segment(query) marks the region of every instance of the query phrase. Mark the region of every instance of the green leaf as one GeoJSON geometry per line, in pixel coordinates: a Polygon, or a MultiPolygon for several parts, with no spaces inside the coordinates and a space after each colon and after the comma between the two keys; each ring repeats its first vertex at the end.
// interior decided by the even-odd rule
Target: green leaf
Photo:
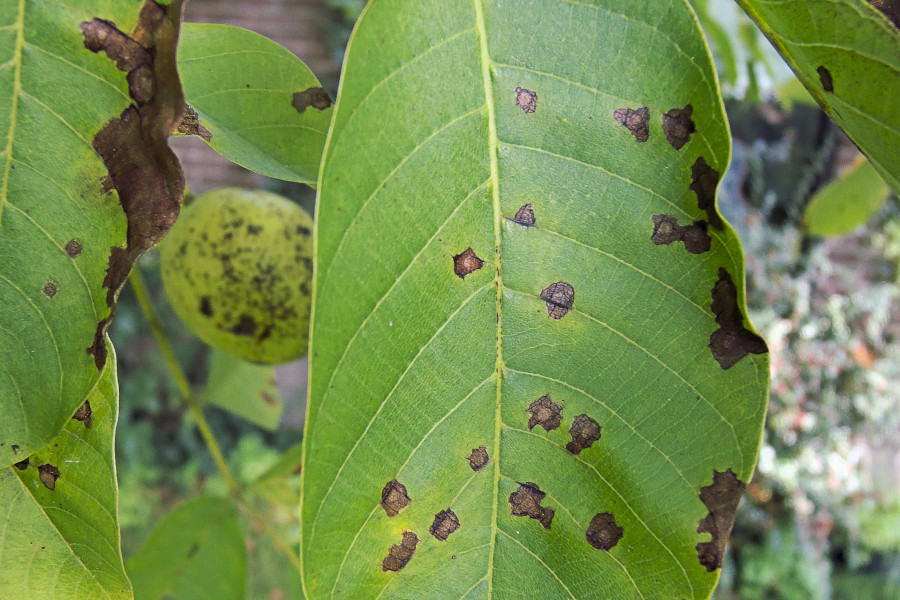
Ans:
{"type": "Polygon", "coordinates": [[[39,449],[57,434],[96,383],[99,375],[94,359],[85,350],[93,345],[98,323],[110,314],[104,282],[111,247],[125,244],[126,221],[115,192],[104,192],[102,181],[108,171],[90,143],[102,126],[131,103],[124,74],[104,55],[86,50],[80,24],[94,16],[113,21],[126,31],[134,29],[140,5],[126,0],[99,2],[82,0],[65,4],[0,0],[0,258],[0,415],[0,466],[8,466],[39,449]]]}
{"type": "Polygon", "coordinates": [[[717,564],[731,526],[742,483],[751,478],[767,400],[768,360],[763,346],[743,317],[743,262],[737,238],[714,210],[715,175],[728,165],[730,142],[714,70],[696,19],[685,2],[507,0],[500,2],[376,0],[368,4],[349,45],[336,110],[320,174],[310,388],[302,479],[301,555],[305,590],[309,598],[707,598],[717,581],[717,564]],[[677,150],[663,133],[663,116],[691,105],[696,132],[677,150]],[[602,437],[589,448],[581,435],[574,445],[569,430],[590,429],[590,418],[602,428],[602,437]],[[429,532],[452,530],[451,509],[461,526],[442,542],[429,532]],[[708,535],[710,519],[719,526],[716,545],[708,535]],[[566,311],[566,283],[574,289],[573,305],[566,311]],[[648,140],[635,122],[648,115],[648,140]],[[697,544],[714,570],[699,564],[697,544]],[[716,508],[712,520],[699,496],[716,508]],[[559,426],[553,420],[554,405],[561,407],[559,426]],[[411,501],[404,509],[402,485],[411,501]]]}
{"type": "Polygon", "coordinates": [[[302,456],[302,444],[297,444],[284,452],[275,463],[259,476],[249,489],[259,494],[272,503],[295,511],[299,504],[300,500],[299,492],[300,468],[302,456]]]}
{"type": "Polygon", "coordinates": [[[220,154],[239,165],[270,177],[313,184],[316,180],[326,133],[333,109],[307,106],[300,113],[292,104],[296,93],[298,106],[302,106],[303,92],[321,89],[321,85],[305,64],[284,47],[256,33],[236,27],[216,24],[185,23],[178,52],[178,63],[187,102],[199,113],[200,122],[211,134],[208,144],[220,154]]]}
{"type": "Polygon", "coordinates": [[[259,476],[254,484],[255,485],[274,479],[285,479],[299,474],[299,470],[302,460],[302,443],[295,445],[284,451],[276,462],[266,470],[263,474],[259,476]]]}
{"type": "Polygon", "coordinates": [[[900,113],[896,108],[900,98],[900,31],[881,13],[864,0],[816,0],[812,1],[756,0],[737,0],[785,59],[807,89],[828,114],[866,154],[876,169],[895,190],[900,192],[900,113]]]}
{"type": "Polygon", "coordinates": [[[145,544],[127,562],[127,571],[133,582],[136,600],[244,600],[246,584],[246,546],[235,507],[229,499],[201,497],[182,504],[165,517],[156,527],[145,544]]]}
{"type": "Polygon", "coordinates": [[[731,39],[728,33],[719,22],[710,13],[707,0],[689,0],[694,9],[701,24],[702,28],[708,39],[712,43],[715,56],[720,66],[721,79],[726,86],[732,86],[736,83],[738,75],[737,62],[731,39]]]}
{"type": "Polygon", "coordinates": [[[818,105],[797,77],[791,77],[777,89],[776,94],[778,99],[787,109],[791,109],[795,103],[808,106],[816,106],[818,105]]]}
{"type": "Polygon", "coordinates": [[[256,365],[215,350],[211,356],[210,374],[204,394],[204,399],[211,404],[229,411],[261,427],[271,430],[277,429],[283,408],[283,402],[280,392],[275,384],[275,368],[270,366],[256,365]]]}
{"type": "Polygon", "coordinates": [[[877,212],[889,195],[890,189],[878,173],[864,157],[860,156],[858,160],[837,178],[816,193],[807,206],[803,221],[806,230],[809,234],[819,236],[837,236],[849,233],[866,222],[877,212]]]}
{"type": "Polygon", "coordinates": [[[92,415],[80,413],[82,420],[70,419],[56,438],[17,467],[5,467],[0,474],[0,514],[5,515],[5,526],[0,529],[0,598],[55,598],[62,600],[131,599],[133,595],[123,567],[117,518],[118,502],[113,442],[118,410],[118,389],[114,354],[110,345],[109,359],[96,386],[87,397],[92,415]]]}

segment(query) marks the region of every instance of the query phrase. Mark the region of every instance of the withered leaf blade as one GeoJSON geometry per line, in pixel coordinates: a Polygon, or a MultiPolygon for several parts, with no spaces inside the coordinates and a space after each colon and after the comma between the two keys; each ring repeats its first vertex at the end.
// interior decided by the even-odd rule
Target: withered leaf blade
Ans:
{"type": "Polygon", "coordinates": [[[526,411],[531,416],[528,422],[529,431],[537,425],[543,427],[546,431],[550,431],[559,427],[561,419],[562,406],[552,401],[550,395],[544,395],[537,400],[531,403],[526,411]]]}
{"type": "Polygon", "coordinates": [[[458,517],[452,510],[448,508],[437,513],[429,530],[430,534],[440,541],[446,541],[450,534],[459,529],[460,525],[458,517]]]}
{"type": "Polygon", "coordinates": [[[38,466],[39,478],[45,487],[51,491],[55,489],[56,482],[60,475],[60,471],[54,466],[48,463],[38,466]]]}
{"type": "Polygon", "coordinates": [[[712,541],[697,543],[698,560],[710,572],[722,567],[726,547],[736,516],[737,509],[746,484],[738,479],[729,467],[725,472],[714,471],[713,483],[701,488],[699,497],[710,513],[699,521],[697,533],[711,533],[712,541]]]}
{"type": "Polygon", "coordinates": [[[690,135],[696,132],[696,127],[691,117],[693,110],[692,104],[688,104],[683,108],[673,108],[663,115],[663,131],[669,143],[674,149],[679,150],[689,141],[690,135]]]}
{"type": "Polygon", "coordinates": [[[212,133],[205,127],[201,123],[199,113],[191,106],[186,104],[186,109],[183,117],[176,127],[176,132],[186,135],[194,135],[200,137],[206,141],[211,141],[212,137],[212,133]]]}
{"type": "Polygon", "coordinates": [[[638,142],[646,142],[649,138],[649,107],[642,107],[638,109],[621,108],[614,110],[614,119],[620,124],[628,129],[638,142]]]}
{"type": "Polygon", "coordinates": [[[718,230],[724,230],[724,224],[715,206],[716,190],[720,177],[719,172],[711,167],[701,155],[691,166],[691,183],[690,188],[696,195],[699,208],[707,213],[707,222],[718,230]]]}
{"type": "Polygon", "coordinates": [[[87,428],[91,428],[93,421],[93,413],[89,401],[85,401],[76,411],[73,415],[72,418],[82,423],[87,428]]]}
{"type": "Polygon", "coordinates": [[[566,446],[566,450],[573,454],[577,455],[583,450],[592,446],[594,442],[600,439],[601,435],[601,426],[592,418],[584,414],[576,416],[570,429],[571,440],[566,446]]]}
{"type": "Polygon", "coordinates": [[[405,567],[412,557],[416,549],[419,540],[417,535],[411,531],[403,531],[401,543],[391,547],[388,554],[382,561],[382,570],[398,572],[405,567]]]}
{"type": "Polygon", "coordinates": [[[517,87],[515,91],[516,93],[516,105],[523,110],[524,113],[531,114],[536,111],[538,97],[536,92],[521,87],[517,87]]]}
{"type": "Polygon", "coordinates": [[[460,254],[453,256],[454,266],[454,273],[462,279],[473,272],[482,268],[483,262],[475,253],[471,247],[470,247],[460,254]]]}
{"type": "Polygon", "coordinates": [[[331,98],[323,88],[319,87],[311,87],[303,91],[295,92],[292,96],[292,106],[300,114],[304,113],[307,108],[311,107],[318,110],[324,110],[330,107],[333,103],[331,98]]]}
{"type": "Polygon", "coordinates": [[[760,354],[768,352],[767,345],[762,338],[745,327],[743,323],[743,316],[739,308],[737,289],[730,275],[724,268],[720,268],[718,272],[719,279],[711,291],[712,297],[711,309],[716,316],[715,320],[721,327],[710,335],[709,346],[713,356],[718,362],[723,370],[729,369],[749,354],[760,354]]]}
{"type": "Polygon", "coordinates": [[[478,471],[488,463],[489,459],[489,455],[485,446],[481,446],[477,448],[474,448],[470,454],[466,458],[470,461],[470,466],[473,471],[478,471]]]}
{"type": "Polygon", "coordinates": [[[554,509],[540,505],[546,493],[540,490],[538,486],[532,482],[528,482],[520,485],[518,489],[510,495],[509,500],[511,508],[511,514],[515,516],[527,516],[533,519],[538,520],[545,529],[550,529],[552,520],[554,516],[554,509]]]}
{"type": "Polygon", "coordinates": [[[533,227],[536,223],[535,213],[530,202],[520,207],[513,219],[514,222],[525,227],[533,227]]]}
{"type": "Polygon", "coordinates": [[[595,548],[608,551],[616,545],[623,536],[623,528],[617,525],[613,513],[605,512],[594,515],[586,532],[586,538],[590,545],[595,548]]]}
{"type": "Polygon", "coordinates": [[[700,254],[708,251],[711,247],[711,239],[707,232],[707,225],[705,221],[694,221],[692,225],[681,226],[673,215],[665,214],[661,215],[657,214],[652,216],[654,227],[650,240],[656,245],[668,245],[676,241],[682,241],[686,250],[694,254],[700,254]]]}
{"type": "Polygon", "coordinates": [[[380,504],[385,511],[388,517],[394,517],[410,503],[410,499],[405,486],[395,479],[386,484],[382,491],[381,500],[380,504]]]}
{"type": "Polygon", "coordinates": [[[548,314],[553,319],[558,320],[565,316],[574,303],[574,289],[568,282],[556,282],[548,286],[541,291],[540,298],[546,302],[548,314]]]}
{"type": "Polygon", "coordinates": [[[165,7],[149,0],[143,6],[134,32],[130,36],[118,30],[112,23],[98,19],[82,23],[85,47],[94,52],[104,51],[120,70],[126,70],[130,96],[135,100],[120,116],[111,119],[92,140],[92,146],[104,161],[128,222],[126,248],[112,248],[104,285],[107,289],[106,303],[111,309],[110,315],[98,323],[94,342],[86,351],[94,356],[99,371],[106,362],[105,334],[115,314],[115,305],[120,291],[138,258],[162,239],[177,217],[184,191],[184,176],[177,158],[168,146],[167,139],[184,114],[185,103],[176,65],[176,53],[183,3],[177,0],[165,7]]]}

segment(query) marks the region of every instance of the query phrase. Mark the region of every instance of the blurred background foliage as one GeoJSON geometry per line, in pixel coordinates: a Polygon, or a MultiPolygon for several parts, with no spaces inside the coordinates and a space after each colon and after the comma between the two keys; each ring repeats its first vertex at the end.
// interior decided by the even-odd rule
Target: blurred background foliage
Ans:
{"type": "MultiPolygon", "coordinates": [[[[752,321],[769,343],[772,360],[772,389],[760,460],[739,512],[720,585],[714,597],[720,600],[883,600],[900,598],[900,290],[900,204],[877,177],[873,179],[857,149],[812,101],[768,42],[731,0],[692,0],[716,60],[734,140],[732,165],[720,190],[720,210],[739,232],[747,259],[748,303],[752,321]]],[[[189,499],[228,491],[194,426],[130,288],[123,293],[112,336],[119,357],[121,409],[116,446],[124,554],[132,557],[165,515],[189,499]]],[[[220,384],[205,413],[237,479],[251,485],[247,500],[270,519],[289,544],[298,541],[299,448],[303,428],[306,364],[301,360],[275,370],[276,390],[271,387],[272,372],[260,370],[257,402],[271,403],[273,393],[283,408],[277,427],[263,427],[230,412],[224,390],[248,388],[220,384]]],[[[187,20],[225,22],[254,29],[296,51],[318,75],[333,96],[344,45],[365,0],[280,0],[269,5],[281,30],[265,30],[273,16],[261,21],[256,3],[247,0],[194,0],[188,4],[187,20]]],[[[286,194],[312,213],[315,195],[303,186],[263,178],[222,162],[196,140],[179,139],[175,145],[185,164],[189,183],[194,192],[236,183],[286,194]]],[[[241,514],[248,554],[247,599],[278,600],[302,597],[296,572],[267,535],[241,514]]],[[[180,363],[202,398],[215,357],[181,325],[169,307],[160,283],[157,251],[147,254],[139,265],[180,363]]]]}

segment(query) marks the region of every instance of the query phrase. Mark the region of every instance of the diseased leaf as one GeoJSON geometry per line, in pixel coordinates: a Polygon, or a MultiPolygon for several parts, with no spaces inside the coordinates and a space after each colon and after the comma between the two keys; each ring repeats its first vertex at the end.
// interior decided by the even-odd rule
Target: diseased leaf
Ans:
{"type": "Polygon", "coordinates": [[[837,236],[849,233],[866,222],[878,211],[890,194],[890,189],[868,160],[861,156],[846,171],[815,194],[806,209],[803,220],[807,233],[818,236],[837,236]]]}
{"type": "Polygon", "coordinates": [[[110,352],[108,361],[95,388],[89,394],[82,415],[90,414],[90,421],[71,418],[56,438],[15,467],[5,467],[0,472],[0,514],[5,515],[0,527],[0,598],[18,599],[55,598],[59,600],[125,600],[134,597],[122,561],[117,515],[118,503],[113,443],[118,411],[118,391],[114,354],[110,352]]]}
{"type": "Polygon", "coordinates": [[[118,292],[136,257],[159,239],[176,213],[181,195],[180,168],[164,142],[180,110],[180,86],[172,80],[180,1],[164,10],[158,4],[119,0],[98,3],[80,0],[66,4],[0,0],[0,257],[0,427],[0,464],[7,466],[36,451],[57,434],[96,383],[106,359],[106,332],[118,292]]]}
{"type": "Polygon", "coordinates": [[[279,390],[275,384],[275,367],[252,364],[218,351],[213,351],[211,361],[210,373],[204,393],[205,401],[231,412],[253,423],[270,430],[277,430],[283,407],[283,401],[279,390]]]}
{"type": "Polygon", "coordinates": [[[146,542],[127,562],[127,572],[134,586],[136,600],[241,600],[245,599],[246,575],[246,546],[236,510],[230,499],[201,497],[182,504],[165,517],[155,528],[146,542]]]}
{"type": "Polygon", "coordinates": [[[569,0],[429,1],[372,0],[352,36],[320,178],[310,389],[302,478],[301,559],[308,598],[708,598],[718,578],[700,562],[711,533],[697,530],[709,511],[699,496],[718,470],[748,481],[756,459],[766,401],[769,358],[744,316],[743,263],[737,238],[715,209],[715,189],[729,159],[730,141],[711,61],[695,18],[686,2],[569,0]]]}
{"type": "Polygon", "coordinates": [[[326,132],[331,118],[331,100],[307,66],[284,47],[256,33],[236,27],[216,24],[185,23],[183,37],[178,52],[178,62],[187,101],[194,109],[208,135],[198,132],[212,148],[233,162],[267,176],[312,184],[316,181],[326,132]]]}
{"type": "Polygon", "coordinates": [[[866,154],[876,169],[896,191],[900,192],[900,113],[896,108],[900,100],[900,30],[881,12],[864,0],[737,0],[785,59],[807,89],[828,114],[866,154]]]}

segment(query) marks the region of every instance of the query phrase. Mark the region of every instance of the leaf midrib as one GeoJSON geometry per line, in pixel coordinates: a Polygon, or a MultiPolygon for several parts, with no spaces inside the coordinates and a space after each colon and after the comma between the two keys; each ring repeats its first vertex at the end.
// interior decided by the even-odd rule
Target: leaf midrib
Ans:
{"type": "Polygon", "coordinates": [[[494,473],[491,524],[491,536],[487,575],[488,583],[488,598],[493,598],[493,568],[496,545],[500,474],[500,438],[502,426],[502,379],[503,359],[502,336],[502,303],[503,287],[501,257],[501,226],[502,214],[499,191],[498,141],[491,71],[491,61],[487,43],[487,35],[482,0],[474,0],[476,27],[479,43],[482,78],[488,117],[488,140],[490,163],[490,177],[492,192],[494,245],[496,275],[494,281],[496,289],[496,358],[494,374],[496,381],[496,390],[494,446],[491,458],[494,464],[494,473]]]}
{"type": "Polygon", "coordinates": [[[2,153],[6,156],[2,181],[0,185],[0,225],[1,225],[8,194],[8,185],[12,162],[12,150],[17,120],[17,108],[18,100],[21,90],[21,67],[24,42],[25,0],[19,0],[17,19],[13,26],[16,30],[16,40],[12,58],[13,72],[13,88],[10,109],[10,121],[6,146],[2,153]]]}

